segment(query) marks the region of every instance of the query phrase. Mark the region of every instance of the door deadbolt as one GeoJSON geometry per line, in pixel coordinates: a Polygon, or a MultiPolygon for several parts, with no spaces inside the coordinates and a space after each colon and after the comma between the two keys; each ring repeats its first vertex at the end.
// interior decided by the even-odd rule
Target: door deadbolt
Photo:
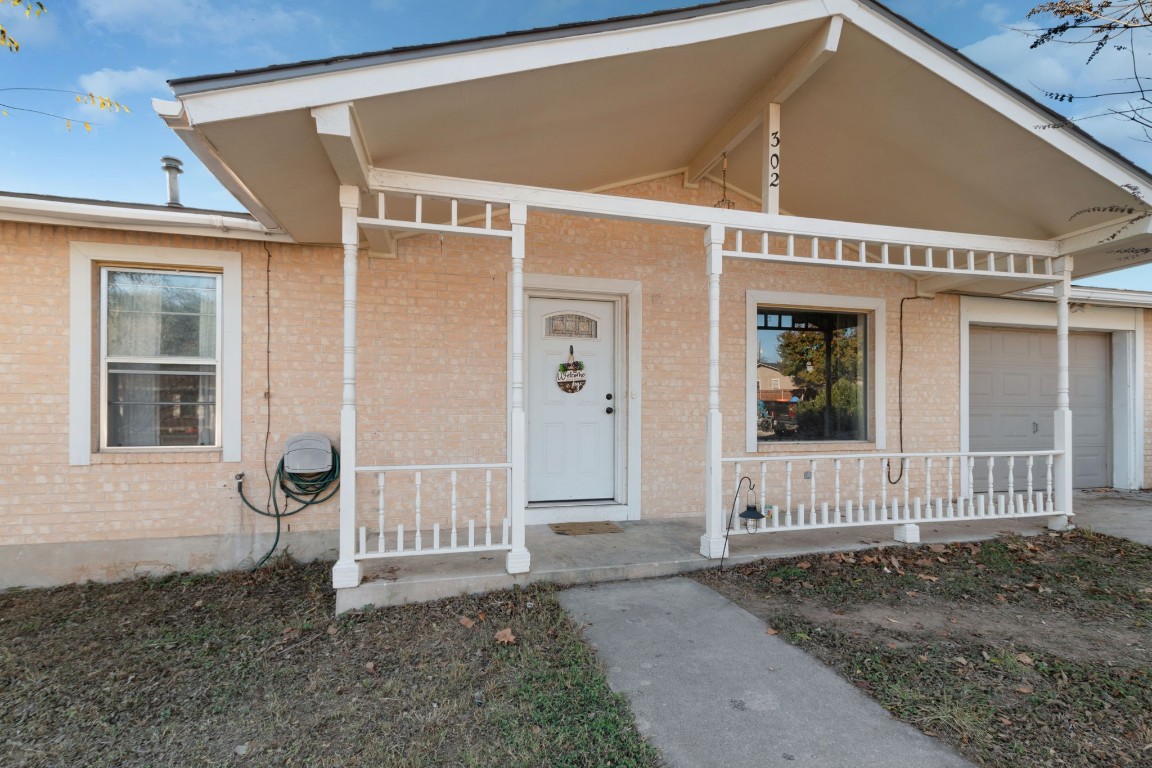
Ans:
{"type": "Polygon", "coordinates": [[[614,413],[614,409],[610,406],[608,407],[607,407],[605,411],[608,415],[614,413]]]}
{"type": "Polygon", "coordinates": [[[610,393],[606,395],[606,399],[610,401],[613,399],[613,395],[610,393]]]}

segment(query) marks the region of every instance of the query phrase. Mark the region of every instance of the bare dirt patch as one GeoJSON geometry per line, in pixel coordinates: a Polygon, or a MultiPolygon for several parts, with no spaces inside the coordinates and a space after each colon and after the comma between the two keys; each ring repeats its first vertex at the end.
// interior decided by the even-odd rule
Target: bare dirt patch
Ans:
{"type": "Polygon", "coordinates": [[[334,620],[329,565],[282,562],[259,572],[171,578],[0,593],[0,766],[327,766],[656,765],[656,752],[637,733],[626,701],[609,690],[598,663],[547,587],[348,614],[334,620]]]}
{"type": "Polygon", "coordinates": [[[948,741],[979,764],[995,766],[1097,766],[1152,765],[1152,549],[1111,537],[1076,532],[1026,539],[1012,536],[984,543],[894,548],[753,563],[722,572],[704,572],[699,579],[762,618],[777,632],[840,671],[901,718],[948,741]]]}

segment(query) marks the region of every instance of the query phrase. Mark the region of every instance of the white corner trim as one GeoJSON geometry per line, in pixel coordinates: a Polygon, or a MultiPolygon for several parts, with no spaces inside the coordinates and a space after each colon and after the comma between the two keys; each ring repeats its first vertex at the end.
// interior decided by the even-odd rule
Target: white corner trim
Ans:
{"type": "Polygon", "coordinates": [[[222,433],[221,437],[222,461],[237,462],[241,460],[242,432],[242,258],[239,252],[81,242],[72,242],[70,246],[69,301],[69,464],[75,466],[90,465],[93,448],[92,434],[93,324],[94,265],[103,262],[125,265],[208,268],[220,270],[222,274],[220,399],[222,433]]]}
{"type": "MultiPolygon", "coordinates": [[[[643,397],[642,368],[643,312],[643,289],[641,281],[531,273],[523,274],[525,298],[544,297],[601,299],[615,301],[618,307],[617,329],[627,329],[617,335],[624,342],[617,347],[618,362],[625,362],[623,391],[627,392],[625,450],[618,453],[617,473],[626,479],[620,504],[597,507],[601,516],[593,519],[641,520],[642,421],[641,416],[643,397]]],[[[542,513],[543,507],[529,507],[532,517],[528,524],[546,522],[574,522],[588,519],[585,514],[592,507],[572,505],[555,508],[556,512],[542,513]]],[[[511,343],[509,343],[508,364],[511,365],[511,343]]],[[[508,403],[510,412],[511,395],[509,383],[508,403]]],[[[507,331],[511,342],[511,319],[507,331]]],[[[509,298],[512,289],[509,275],[509,298]]]]}
{"type": "Polygon", "coordinates": [[[869,314],[869,335],[873,340],[868,365],[872,378],[869,396],[871,410],[874,415],[874,429],[870,441],[876,450],[886,450],[887,420],[886,358],[887,354],[886,300],[882,298],[822,294],[749,290],[746,299],[746,407],[745,411],[746,449],[747,453],[756,453],[758,449],[756,429],[756,371],[758,344],[756,324],[757,307],[767,305],[791,308],[839,311],[853,311],[869,314]]]}

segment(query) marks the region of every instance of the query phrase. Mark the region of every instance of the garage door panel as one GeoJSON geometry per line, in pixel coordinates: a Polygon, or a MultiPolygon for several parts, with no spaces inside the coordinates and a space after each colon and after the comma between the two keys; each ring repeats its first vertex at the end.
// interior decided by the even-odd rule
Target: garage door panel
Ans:
{"type": "MultiPolygon", "coordinates": [[[[969,428],[970,446],[973,451],[1026,451],[1051,449],[1054,445],[1054,411],[1056,407],[1056,337],[1053,331],[1030,331],[972,327],[970,335],[969,428]]],[[[1070,335],[1070,382],[1073,416],[1074,486],[1097,487],[1110,484],[1111,411],[1110,398],[1110,343],[1107,333],[1074,333],[1070,335]]],[[[1007,488],[1007,466],[1002,461],[993,475],[996,489],[1007,488]]],[[[987,486],[987,475],[977,478],[977,491],[987,486]]]]}
{"type": "Polygon", "coordinates": [[[1032,393],[1032,387],[1036,379],[1023,372],[1016,372],[1012,373],[1003,373],[1000,381],[1002,394],[1007,397],[1029,397],[1032,393]]]}
{"type": "Polygon", "coordinates": [[[970,378],[970,393],[975,396],[986,396],[992,394],[992,376],[991,372],[985,371],[972,371],[970,378]]]}

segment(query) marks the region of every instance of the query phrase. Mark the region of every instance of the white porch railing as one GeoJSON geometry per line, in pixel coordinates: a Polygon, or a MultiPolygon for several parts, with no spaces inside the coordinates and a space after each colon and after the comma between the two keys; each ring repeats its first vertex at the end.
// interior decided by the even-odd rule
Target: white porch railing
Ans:
{"type": "MultiPolygon", "coordinates": [[[[901,526],[932,522],[1065,515],[1055,504],[1054,466],[1060,450],[1023,452],[920,453],[742,457],[724,459],[724,488],[729,489],[724,514],[729,515],[731,501],[743,476],[756,485],[754,497],[765,517],[749,529],[740,518],[733,520],[731,535],[891,524],[901,526]]],[[[743,510],[745,490],[741,490],[736,511],[743,510]]],[[[897,539],[915,541],[919,538],[903,538],[915,532],[906,529],[897,539]]]]}
{"type": "MultiPolygon", "coordinates": [[[[970,247],[968,238],[940,233],[923,233],[919,239],[907,239],[908,232],[893,232],[890,239],[841,237],[819,232],[790,229],[765,230],[740,228],[730,233],[723,252],[724,257],[788,263],[894,270],[909,273],[962,275],[974,277],[1016,279],[1034,282],[1038,280],[1056,282],[1060,277],[1055,267],[1056,257],[1046,253],[970,247]]],[[[1029,247],[1022,243],[1016,243],[1021,249],[1029,247]]],[[[878,235],[884,229],[872,228],[878,235]]]]}
{"type": "Polygon", "coordinates": [[[356,560],[420,555],[512,550],[510,503],[511,463],[483,464],[373,466],[356,468],[358,475],[373,475],[376,482],[376,504],[373,525],[362,524],[357,527],[356,560]]]}

